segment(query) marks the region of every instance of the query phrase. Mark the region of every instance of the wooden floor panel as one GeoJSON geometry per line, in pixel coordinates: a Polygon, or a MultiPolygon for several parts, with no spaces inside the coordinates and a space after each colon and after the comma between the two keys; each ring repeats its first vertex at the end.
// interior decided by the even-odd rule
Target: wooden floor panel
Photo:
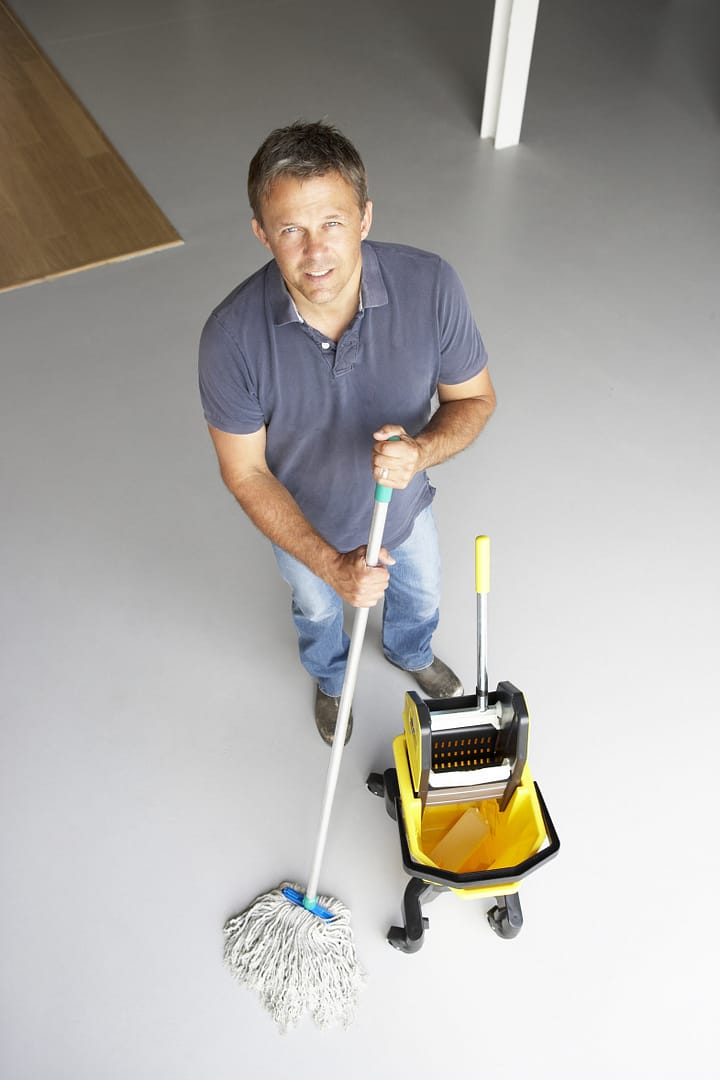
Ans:
{"type": "Polygon", "coordinates": [[[182,239],[8,7],[0,0],[0,292],[76,271],[181,244],[182,239]]]}

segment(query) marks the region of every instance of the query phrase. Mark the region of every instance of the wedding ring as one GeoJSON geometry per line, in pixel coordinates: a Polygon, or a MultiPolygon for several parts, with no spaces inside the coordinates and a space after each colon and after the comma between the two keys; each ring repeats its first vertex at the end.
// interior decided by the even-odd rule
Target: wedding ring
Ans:
{"type": "Polygon", "coordinates": [[[388,475],[388,470],[386,467],[382,469],[381,473],[381,477],[382,479],[386,479],[388,475]]]}

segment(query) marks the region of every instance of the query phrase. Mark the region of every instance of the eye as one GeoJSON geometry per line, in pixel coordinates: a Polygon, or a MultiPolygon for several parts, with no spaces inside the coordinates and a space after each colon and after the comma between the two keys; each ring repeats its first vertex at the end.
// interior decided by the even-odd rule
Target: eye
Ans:
{"type": "Polygon", "coordinates": [[[281,235],[286,235],[291,234],[297,232],[297,226],[286,226],[281,231],[281,235]]]}
{"type": "Polygon", "coordinates": [[[340,226],[341,222],[334,220],[326,222],[326,227],[332,228],[330,227],[340,226]]]}

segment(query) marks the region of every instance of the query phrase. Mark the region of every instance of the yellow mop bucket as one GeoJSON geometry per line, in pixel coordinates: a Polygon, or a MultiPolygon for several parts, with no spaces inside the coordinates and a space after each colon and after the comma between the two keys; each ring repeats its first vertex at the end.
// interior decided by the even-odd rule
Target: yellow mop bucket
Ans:
{"type": "Polygon", "coordinates": [[[403,863],[411,878],[403,898],[404,927],[391,926],[387,940],[401,951],[414,952],[421,947],[428,924],[420,903],[438,892],[450,890],[464,898],[495,897],[496,903],[488,913],[489,924],[501,938],[515,937],[523,924],[522,912],[517,891],[521,879],[558,853],[559,839],[539,789],[527,765],[529,718],[523,695],[511,682],[500,682],[494,692],[487,692],[487,594],[489,590],[489,538],[476,538],[476,589],[478,600],[478,674],[476,694],[451,699],[425,700],[413,691],[405,694],[404,733],[393,741],[394,768],[368,777],[368,789],[385,799],[386,811],[398,823],[403,863]]]}

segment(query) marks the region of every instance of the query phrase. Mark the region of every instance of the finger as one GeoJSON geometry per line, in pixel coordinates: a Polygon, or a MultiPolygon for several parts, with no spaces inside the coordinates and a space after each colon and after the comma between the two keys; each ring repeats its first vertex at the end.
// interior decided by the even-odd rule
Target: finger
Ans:
{"type": "Polygon", "coordinates": [[[373,438],[382,442],[386,441],[394,437],[398,437],[406,434],[405,430],[401,425],[393,424],[385,424],[373,433],[373,438]]]}
{"type": "Polygon", "coordinates": [[[384,466],[409,465],[414,461],[417,455],[416,443],[409,436],[403,435],[400,439],[377,444],[374,453],[374,459],[384,466]]]}
{"type": "Polygon", "coordinates": [[[380,562],[374,566],[365,566],[362,577],[358,582],[358,589],[370,595],[380,595],[387,588],[389,581],[389,573],[384,564],[380,562]]]}
{"type": "Polygon", "coordinates": [[[374,470],[374,476],[378,483],[387,488],[396,489],[399,487],[405,486],[401,479],[393,474],[392,470],[387,468],[374,470]]]}
{"type": "Polygon", "coordinates": [[[359,582],[350,597],[350,601],[353,606],[360,607],[369,607],[373,606],[383,597],[384,593],[388,586],[389,578],[386,571],[384,571],[385,577],[379,580],[375,579],[371,582],[367,581],[359,582]]]}

